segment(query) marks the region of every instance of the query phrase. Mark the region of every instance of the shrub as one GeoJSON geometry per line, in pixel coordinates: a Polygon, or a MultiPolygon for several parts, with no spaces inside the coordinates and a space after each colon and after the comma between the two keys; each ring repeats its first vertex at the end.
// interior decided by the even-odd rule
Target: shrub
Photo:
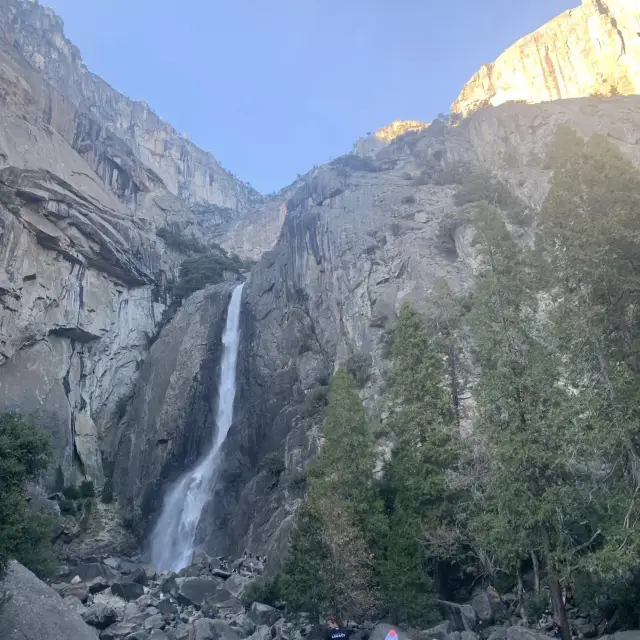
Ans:
{"type": "Polygon", "coordinates": [[[101,501],[105,504],[110,504],[114,501],[113,488],[113,484],[111,478],[108,478],[105,482],[102,492],[101,497],[101,501]]]}
{"type": "Polygon", "coordinates": [[[77,500],[81,498],[81,494],[79,488],[75,486],[70,485],[65,487],[62,492],[65,498],[72,501],[77,500]]]}
{"type": "Polygon", "coordinates": [[[283,456],[276,452],[274,452],[266,455],[263,459],[260,465],[260,470],[266,470],[271,475],[278,479],[286,469],[286,464],[283,456]]]}
{"type": "Polygon", "coordinates": [[[416,203],[416,199],[414,195],[410,194],[403,197],[401,201],[403,205],[404,204],[407,205],[411,205],[416,203]]]}
{"type": "Polygon", "coordinates": [[[348,359],[346,363],[347,372],[352,376],[361,387],[364,387],[371,377],[371,357],[365,354],[360,352],[351,355],[348,359]]]}
{"type": "Polygon", "coordinates": [[[33,418],[28,418],[16,412],[0,414],[0,575],[3,572],[9,559],[16,558],[41,577],[46,577],[54,562],[51,546],[51,531],[50,520],[39,514],[31,513],[28,508],[26,487],[28,481],[35,481],[48,464],[51,454],[50,437],[40,429],[33,418]]]}
{"type": "Polygon", "coordinates": [[[240,269],[221,248],[220,251],[185,259],[180,266],[179,277],[172,290],[172,294],[176,301],[179,302],[195,292],[211,284],[217,284],[223,281],[225,271],[238,274],[240,269]]]}
{"type": "Polygon", "coordinates": [[[321,410],[327,406],[329,389],[328,385],[324,385],[313,388],[307,392],[303,405],[300,412],[301,417],[305,418],[309,418],[317,414],[321,410]]]}
{"type": "Polygon", "coordinates": [[[298,491],[302,490],[306,487],[307,481],[307,475],[306,471],[296,471],[289,477],[288,484],[289,488],[293,491],[298,491]]]}
{"type": "Polygon", "coordinates": [[[75,500],[66,499],[68,498],[64,498],[59,501],[59,506],[62,514],[67,515],[75,516],[77,511],[76,504],[75,500]]]}
{"type": "Polygon", "coordinates": [[[346,154],[339,157],[328,164],[338,170],[338,175],[344,175],[347,171],[362,172],[377,172],[377,166],[369,159],[353,154],[346,154]]]}
{"type": "Polygon", "coordinates": [[[63,473],[62,469],[60,465],[56,466],[53,488],[54,493],[60,493],[64,490],[65,482],[63,473]]]}
{"type": "Polygon", "coordinates": [[[134,505],[133,500],[129,499],[125,505],[120,508],[120,515],[122,526],[136,536],[140,536],[142,533],[143,524],[142,515],[140,509],[134,505]]]}
{"type": "Polygon", "coordinates": [[[485,201],[505,212],[516,213],[522,211],[525,207],[521,200],[515,196],[503,182],[491,173],[484,171],[473,171],[464,180],[453,198],[455,204],[459,207],[469,204],[485,201]]]}
{"type": "Polygon", "coordinates": [[[94,482],[87,480],[83,480],[79,488],[79,493],[81,498],[91,498],[95,497],[95,491],[94,482]]]}
{"type": "Polygon", "coordinates": [[[241,596],[241,602],[245,607],[249,607],[255,602],[268,605],[274,607],[282,599],[280,581],[280,577],[278,573],[274,578],[260,582],[253,582],[245,589],[241,596]]]}
{"type": "Polygon", "coordinates": [[[165,228],[159,228],[156,232],[157,236],[164,240],[167,246],[181,253],[204,253],[207,251],[207,247],[199,241],[191,237],[186,236],[182,232],[165,228]]]}

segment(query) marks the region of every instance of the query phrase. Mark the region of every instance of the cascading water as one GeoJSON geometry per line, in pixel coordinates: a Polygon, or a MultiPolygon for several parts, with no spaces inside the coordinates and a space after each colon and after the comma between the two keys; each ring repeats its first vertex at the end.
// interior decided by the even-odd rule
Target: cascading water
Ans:
{"type": "Polygon", "coordinates": [[[234,289],[228,308],[226,325],[222,339],[223,345],[216,420],[216,433],[210,450],[204,459],[192,470],[186,473],[169,492],[165,498],[162,513],[151,535],[151,560],[158,570],[179,571],[190,563],[194,549],[196,532],[203,509],[210,496],[218,462],[218,454],[231,426],[236,388],[236,367],[239,344],[239,327],[241,300],[243,284],[234,289]]]}

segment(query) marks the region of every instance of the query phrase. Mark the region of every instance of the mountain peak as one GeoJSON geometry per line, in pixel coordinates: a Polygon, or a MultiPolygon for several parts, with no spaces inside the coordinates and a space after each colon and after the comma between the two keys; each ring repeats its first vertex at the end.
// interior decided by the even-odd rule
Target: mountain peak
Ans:
{"type": "Polygon", "coordinates": [[[523,37],[506,50],[493,62],[485,65],[469,80],[452,106],[453,113],[465,116],[485,106],[495,106],[509,102],[537,103],[561,99],[597,96],[640,94],[640,4],[626,0],[583,0],[581,6],[564,12],[535,31],[523,37]]]}

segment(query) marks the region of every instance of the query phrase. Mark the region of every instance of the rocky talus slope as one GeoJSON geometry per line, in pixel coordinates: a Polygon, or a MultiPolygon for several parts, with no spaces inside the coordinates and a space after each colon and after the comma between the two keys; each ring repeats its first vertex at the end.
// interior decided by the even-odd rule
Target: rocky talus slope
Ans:
{"type": "Polygon", "coordinates": [[[571,98],[620,94],[627,95],[640,93],[640,6],[634,0],[583,0],[580,7],[567,11],[512,45],[493,62],[485,65],[469,80],[452,106],[452,112],[465,116],[484,106],[495,106],[511,101],[533,103],[571,98]]]}
{"type": "MultiPolygon", "coordinates": [[[[283,608],[262,603],[250,597],[251,586],[260,581],[266,559],[246,556],[236,560],[221,557],[214,559],[201,552],[194,555],[192,563],[179,573],[160,573],[137,558],[109,557],[95,558],[63,567],[57,579],[48,587],[18,563],[12,563],[3,591],[11,598],[0,612],[0,640],[81,640],[95,638],[102,640],[282,640],[320,640],[325,637],[325,629],[305,615],[288,620],[283,608]],[[31,609],[34,615],[24,616],[24,609],[31,609]]],[[[413,630],[411,636],[396,627],[371,621],[349,622],[353,640],[383,640],[390,628],[395,628],[400,640],[415,638],[423,640],[544,640],[550,637],[544,633],[554,625],[549,611],[544,613],[535,628],[523,628],[516,595],[511,593],[500,594],[493,588],[477,587],[470,602],[463,604],[439,601],[443,622],[432,628],[413,630]]],[[[572,607],[571,620],[573,628],[584,637],[611,632],[604,621],[572,607]]],[[[626,632],[609,638],[637,640],[639,632],[626,632]]]]}

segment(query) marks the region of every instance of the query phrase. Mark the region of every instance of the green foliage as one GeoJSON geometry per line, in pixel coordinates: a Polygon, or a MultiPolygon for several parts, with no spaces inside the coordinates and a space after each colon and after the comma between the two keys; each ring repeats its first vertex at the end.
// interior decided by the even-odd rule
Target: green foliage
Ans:
{"type": "Polygon", "coordinates": [[[113,483],[111,478],[107,478],[103,487],[101,497],[101,501],[105,504],[109,504],[113,503],[114,498],[113,489],[113,483]]]}
{"type": "Polygon", "coordinates": [[[79,488],[75,486],[72,485],[64,487],[62,493],[66,499],[72,501],[79,500],[82,496],[79,488]]]}
{"type": "Polygon", "coordinates": [[[186,236],[181,232],[177,230],[173,230],[166,228],[160,228],[156,231],[156,235],[165,241],[166,245],[177,252],[188,254],[189,253],[207,253],[207,246],[194,238],[186,236]]]}
{"type": "Polygon", "coordinates": [[[238,265],[220,247],[218,251],[185,259],[180,266],[179,277],[171,292],[178,303],[193,293],[211,284],[217,284],[223,281],[225,271],[235,274],[239,273],[238,265]]]}
{"type": "Polygon", "coordinates": [[[53,563],[51,548],[51,529],[50,522],[40,515],[31,513],[28,509],[26,497],[26,486],[28,481],[35,481],[48,464],[51,454],[50,437],[39,429],[34,419],[25,417],[18,413],[12,412],[0,415],[0,506],[0,573],[3,572],[9,559],[13,557],[22,562],[38,575],[46,577],[53,563]]]}
{"type": "Polygon", "coordinates": [[[93,481],[83,480],[80,485],[79,490],[79,494],[81,498],[91,498],[95,497],[95,489],[93,481]]]}
{"type": "Polygon", "coordinates": [[[57,493],[61,493],[64,489],[65,483],[64,477],[62,469],[60,465],[58,465],[55,470],[55,473],[53,487],[53,491],[57,493]]]}
{"type": "Polygon", "coordinates": [[[300,410],[300,416],[304,418],[309,418],[315,416],[327,406],[328,402],[329,386],[318,386],[308,391],[303,404],[300,410]]]}
{"type": "Polygon", "coordinates": [[[485,171],[473,171],[466,176],[454,196],[454,203],[459,207],[470,204],[485,202],[517,218],[524,215],[526,207],[523,202],[518,199],[505,184],[494,175],[485,171]]]}
{"type": "Polygon", "coordinates": [[[77,507],[77,503],[73,500],[64,498],[59,501],[59,506],[62,514],[65,515],[75,516],[78,511],[77,507]]]}
{"type": "Polygon", "coordinates": [[[306,471],[295,471],[290,477],[288,481],[288,485],[291,491],[301,491],[305,489],[307,484],[307,475],[306,471]]]}
{"type": "Polygon", "coordinates": [[[337,169],[338,175],[348,175],[349,171],[358,172],[377,172],[377,166],[370,160],[354,154],[347,154],[337,158],[329,163],[329,165],[337,169]]]}
{"type": "Polygon", "coordinates": [[[243,592],[241,596],[241,601],[244,606],[248,608],[255,602],[265,604],[274,607],[282,600],[282,591],[280,574],[276,574],[272,579],[266,579],[262,581],[251,583],[243,592]]]}
{"type": "Polygon", "coordinates": [[[266,455],[261,462],[260,469],[265,471],[276,479],[278,479],[282,473],[287,469],[283,455],[277,452],[273,452],[266,455]]]}
{"type": "Polygon", "coordinates": [[[315,615],[334,613],[347,617],[360,618],[373,610],[377,602],[373,561],[368,542],[376,536],[381,512],[377,504],[372,475],[375,459],[374,442],[370,425],[358,395],[355,380],[342,368],[334,375],[329,395],[329,403],[321,429],[322,447],[318,460],[308,470],[308,500],[298,511],[290,553],[282,574],[282,594],[292,612],[310,612],[315,615]]]}
{"type": "Polygon", "coordinates": [[[142,514],[139,508],[134,504],[132,499],[130,499],[123,505],[121,505],[119,510],[122,526],[136,536],[142,535],[143,531],[143,521],[142,514]]]}
{"type": "Polygon", "coordinates": [[[360,387],[364,387],[371,377],[371,368],[372,364],[371,357],[367,354],[360,352],[358,352],[353,354],[347,359],[346,368],[349,375],[357,382],[360,387]]]}

